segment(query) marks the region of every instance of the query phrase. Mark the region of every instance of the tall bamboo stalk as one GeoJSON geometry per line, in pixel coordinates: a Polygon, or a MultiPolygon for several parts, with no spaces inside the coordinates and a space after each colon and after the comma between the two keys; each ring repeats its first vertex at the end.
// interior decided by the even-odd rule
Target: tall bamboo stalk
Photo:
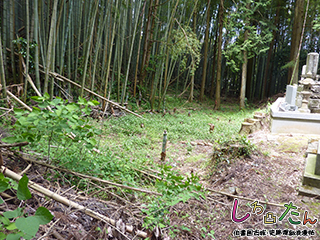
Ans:
{"type": "MultiPolygon", "coordinates": [[[[104,93],[103,97],[106,98],[107,93],[108,81],[110,69],[111,59],[112,52],[113,48],[112,46],[115,34],[116,18],[118,11],[118,4],[119,0],[116,0],[116,5],[114,10],[113,27],[111,37],[109,44],[110,46],[109,50],[109,54],[107,68],[105,80],[105,84],[104,93]]],[[[105,107],[106,101],[103,101],[103,108],[105,107]]]]}
{"type": "Polygon", "coordinates": [[[130,51],[129,60],[127,66],[127,70],[125,80],[125,84],[124,82],[122,93],[121,103],[122,105],[124,103],[124,99],[126,92],[127,83],[129,74],[130,66],[132,55],[134,45],[135,37],[137,29],[138,22],[139,18],[139,14],[142,0],[140,0],[138,4],[138,7],[135,9],[136,19],[133,34],[131,46],[130,51]]]}
{"type": "Polygon", "coordinates": [[[4,67],[3,54],[2,39],[1,30],[0,32],[0,74],[1,82],[3,93],[4,98],[7,98],[6,86],[5,73],[4,67]]]}
{"type": "Polygon", "coordinates": [[[11,0],[10,3],[10,39],[11,59],[11,65],[13,77],[14,82],[16,82],[16,74],[15,61],[14,50],[14,46],[12,40],[15,39],[14,32],[15,34],[15,10],[14,5],[15,7],[14,0],[11,0]]]}
{"type": "Polygon", "coordinates": [[[26,32],[27,40],[26,57],[26,69],[25,71],[26,73],[24,85],[24,102],[26,102],[27,94],[27,88],[28,84],[27,77],[29,73],[29,60],[30,50],[29,46],[30,40],[30,35],[29,37],[30,30],[29,9],[29,0],[26,0],[26,32]]]}
{"type": "Polygon", "coordinates": [[[211,17],[210,12],[210,6],[211,0],[208,0],[207,9],[207,18],[206,23],[205,38],[204,43],[205,41],[204,52],[204,58],[203,65],[202,78],[200,94],[199,99],[201,101],[203,101],[204,97],[205,88],[207,75],[207,69],[208,55],[209,37],[210,21],[211,17]]]}
{"type": "Polygon", "coordinates": [[[40,81],[39,66],[39,43],[38,39],[39,35],[39,23],[38,6],[38,0],[34,0],[34,4],[33,8],[34,14],[34,39],[38,45],[38,46],[35,47],[35,66],[36,84],[37,88],[40,92],[41,93],[40,81]]]}
{"type": "MultiPolygon", "coordinates": [[[[104,27],[106,24],[109,14],[106,14],[102,8],[102,12],[100,14],[99,23],[99,28],[97,38],[97,45],[95,50],[95,54],[93,63],[94,63],[93,67],[93,71],[91,83],[91,91],[94,91],[94,87],[95,81],[96,71],[98,63],[99,63],[98,58],[100,51],[101,46],[103,39],[103,33],[104,27]]],[[[108,4],[107,5],[106,3],[105,8],[107,8],[108,4]]]]}
{"type": "Polygon", "coordinates": [[[45,75],[45,79],[44,84],[43,93],[47,93],[48,91],[49,73],[50,68],[51,66],[52,56],[52,52],[54,44],[54,43],[55,25],[56,21],[57,9],[58,0],[54,0],[54,4],[53,9],[51,20],[50,34],[48,43],[47,54],[46,64],[45,75]]]}
{"type": "Polygon", "coordinates": [[[4,45],[3,51],[4,63],[4,67],[6,75],[7,76],[8,76],[8,72],[7,63],[6,58],[7,60],[7,53],[6,46],[7,48],[8,28],[9,30],[8,25],[8,1],[6,0],[7,1],[3,1],[3,28],[1,29],[3,34],[3,47],[4,45]]]}
{"type": "Polygon", "coordinates": [[[81,92],[80,96],[83,97],[84,92],[83,88],[85,87],[85,83],[87,68],[89,58],[89,54],[91,47],[92,40],[96,17],[98,11],[99,1],[97,0],[95,2],[95,6],[94,13],[91,19],[91,22],[89,26],[90,26],[90,30],[88,42],[86,50],[85,59],[83,74],[82,78],[82,82],[81,87],[82,85],[81,92]]]}

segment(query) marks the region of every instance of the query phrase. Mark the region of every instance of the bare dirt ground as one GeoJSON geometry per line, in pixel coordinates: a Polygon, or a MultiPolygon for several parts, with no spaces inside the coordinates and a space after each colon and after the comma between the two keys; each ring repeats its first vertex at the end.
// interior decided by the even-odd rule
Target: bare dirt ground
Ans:
{"type": "Polygon", "coordinates": [[[205,200],[194,200],[186,204],[179,204],[172,209],[172,224],[183,226],[189,228],[180,232],[172,239],[231,239],[237,236],[242,239],[320,239],[319,222],[312,224],[303,221],[309,218],[313,221],[319,218],[319,212],[320,201],[316,199],[298,195],[298,190],[301,185],[304,169],[307,146],[310,138],[320,138],[319,136],[288,134],[272,134],[266,130],[249,135],[248,139],[258,147],[249,157],[232,159],[229,164],[225,161],[219,164],[215,171],[209,170],[210,166],[206,166],[206,171],[202,170],[207,158],[212,157],[213,151],[211,146],[194,145],[191,154],[189,150],[182,151],[177,157],[177,167],[183,172],[195,171],[200,175],[204,186],[238,196],[238,206],[236,210],[236,218],[241,218],[250,212],[250,216],[245,222],[234,222],[231,215],[236,198],[210,192],[205,200]],[[284,214],[288,208],[283,205],[290,204],[298,209],[290,208],[288,213],[284,214]],[[258,200],[256,211],[249,205],[258,200]],[[264,216],[276,218],[267,220],[264,223],[264,216]],[[309,211],[305,219],[305,211],[309,211]],[[243,197],[252,200],[244,200],[243,197]],[[266,215],[270,212],[274,215],[266,215]],[[294,223],[290,223],[289,218],[294,223]],[[269,202],[267,204],[260,202],[269,202]]]}

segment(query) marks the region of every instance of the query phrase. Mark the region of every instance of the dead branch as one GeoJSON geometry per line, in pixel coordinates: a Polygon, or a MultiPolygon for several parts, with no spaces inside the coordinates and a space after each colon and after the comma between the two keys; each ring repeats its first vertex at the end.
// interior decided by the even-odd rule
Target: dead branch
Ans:
{"type": "Polygon", "coordinates": [[[22,143],[18,143],[4,144],[5,143],[0,144],[0,148],[7,148],[12,147],[16,147],[20,146],[18,147],[24,146],[29,144],[29,142],[20,142],[22,143]]]}
{"type": "MultiPolygon", "coordinates": [[[[101,214],[85,207],[79,204],[59,195],[35,183],[31,181],[29,181],[28,186],[33,189],[59,202],[67,206],[75,208],[94,218],[112,225],[116,227],[116,221],[101,214]]],[[[1,171],[4,175],[17,181],[21,180],[21,176],[20,176],[14,172],[2,166],[1,171]]],[[[146,238],[148,234],[144,232],[139,230],[135,230],[132,225],[125,225],[125,231],[136,234],[140,237],[146,238]]]]}
{"type": "MultiPolygon", "coordinates": [[[[249,198],[241,196],[235,195],[220,191],[209,188],[205,188],[205,190],[207,190],[211,192],[217,193],[222,195],[229,196],[229,197],[241,199],[253,202],[256,201],[256,200],[249,198]]],[[[265,204],[278,207],[282,207],[284,206],[279,204],[267,202],[265,201],[260,201],[259,199],[259,203],[265,204]]]]}
{"type": "Polygon", "coordinates": [[[0,118],[1,118],[6,115],[10,113],[12,110],[13,112],[13,108],[10,109],[1,115],[0,114],[0,118]]]}
{"type": "MultiPolygon", "coordinates": [[[[121,109],[138,117],[144,119],[143,117],[138,114],[137,114],[114,102],[92,91],[86,88],[82,88],[86,91],[93,95],[94,95],[99,98],[106,101],[114,106],[116,106],[121,109]]],[[[66,81],[80,88],[81,88],[81,85],[80,85],[65,77],[54,72],[49,71],[49,74],[56,79],[60,81],[66,81]]],[[[44,67],[43,66],[39,64],[40,67],[44,69],[44,67]]],[[[42,71],[41,69],[40,71],[44,73],[43,69],[42,71]]]]}
{"type": "Polygon", "coordinates": [[[28,165],[23,171],[18,174],[21,176],[25,174],[23,173],[26,173],[32,166],[32,164],[28,164],[28,165]]]}
{"type": "Polygon", "coordinates": [[[162,194],[160,193],[155,192],[143,189],[132,187],[116,183],[106,180],[91,176],[79,173],[66,169],[54,166],[51,165],[43,162],[32,159],[25,157],[21,157],[27,161],[31,161],[31,162],[50,168],[56,170],[70,173],[76,176],[89,179],[94,181],[98,181],[98,182],[107,184],[115,186],[122,188],[131,190],[136,191],[147,193],[149,194],[162,196],[162,194]]]}

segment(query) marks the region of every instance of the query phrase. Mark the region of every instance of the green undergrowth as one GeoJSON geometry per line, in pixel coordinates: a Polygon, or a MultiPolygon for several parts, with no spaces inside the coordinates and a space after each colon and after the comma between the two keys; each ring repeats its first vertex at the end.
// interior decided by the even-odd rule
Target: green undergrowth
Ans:
{"type": "MultiPolygon", "coordinates": [[[[122,196],[126,193],[133,194],[135,199],[145,203],[143,210],[145,218],[144,227],[151,228],[157,225],[163,227],[169,223],[167,217],[170,207],[181,201],[185,202],[191,198],[205,197],[197,176],[174,171],[170,165],[175,161],[174,157],[167,154],[166,162],[159,162],[162,145],[163,132],[167,131],[168,141],[167,146],[177,148],[185,146],[180,142],[189,142],[199,140],[214,143],[225,142],[238,135],[242,123],[245,118],[251,117],[256,109],[238,110],[238,105],[227,103],[222,104],[221,110],[217,111],[213,110],[214,105],[212,101],[205,104],[199,103],[186,103],[176,98],[168,97],[166,101],[166,114],[153,112],[143,107],[139,108],[133,103],[128,107],[142,115],[143,119],[129,114],[121,117],[110,117],[99,122],[89,118],[90,112],[90,106],[99,104],[95,101],[90,101],[80,98],[77,103],[69,103],[59,98],[52,99],[47,95],[43,97],[32,97],[38,104],[31,113],[18,109],[14,110],[17,121],[10,130],[11,136],[3,140],[9,142],[29,141],[30,145],[26,148],[47,158],[49,163],[70,170],[129,186],[147,189],[163,194],[158,196],[115,188],[110,190],[122,196]],[[138,171],[143,170],[159,177],[161,180],[151,178],[138,171]],[[209,131],[209,124],[215,125],[213,131],[209,131]],[[96,152],[94,148],[99,149],[100,153],[96,152]]],[[[98,190],[86,179],[81,179],[70,174],[63,174],[63,178],[82,189],[90,189],[89,193],[98,190]]],[[[61,179],[61,172],[49,172],[45,176],[50,180],[61,179]]],[[[110,198],[110,195],[100,191],[99,197],[110,198]]]]}
{"type": "Polygon", "coordinates": [[[169,143],[168,147],[179,144],[183,141],[189,142],[197,140],[201,140],[212,143],[226,141],[238,135],[242,123],[245,118],[253,117],[253,112],[257,110],[252,108],[240,111],[238,109],[238,105],[226,103],[222,105],[221,110],[217,111],[213,110],[214,103],[209,101],[209,104],[193,103],[185,103],[173,98],[169,98],[167,104],[166,114],[145,112],[141,109],[138,113],[142,114],[144,119],[138,118],[129,114],[121,118],[111,117],[103,123],[102,134],[105,136],[101,139],[100,146],[102,147],[107,146],[111,151],[116,152],[120,151],[122,155],[138,163],[143,160],[152,165],[154,160],[159,158],[161,150],[163,133],[166,129],[169,143]],[[210,127],[209,124],[214,124],[214,131],[209,131],[210,127]],[[174,107],[176,110],[174,114],[174,107]]]}

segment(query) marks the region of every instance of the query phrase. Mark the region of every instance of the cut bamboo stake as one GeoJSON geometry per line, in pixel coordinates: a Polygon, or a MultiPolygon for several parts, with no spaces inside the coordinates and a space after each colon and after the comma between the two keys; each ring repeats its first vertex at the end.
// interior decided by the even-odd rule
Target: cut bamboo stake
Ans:
{"type": "MultiPolygon", "coordinates": [[[[110,224],[114,226],[116,226],[116,221],[92,210],[85,207],[79,204],[59,195],[35,183],[31,181],[29,181],[28,186],[33,189],[59,202],[67,206],[75,208],[94,218],[105,222],[110,224]]],[[[4,175],[17,181],[21,180],[21,176],[20,176],[14,172],[2,166],[1,171],[4,175]]],[[[148,234],[144,232],[139,230],[134,230],[133,226],[129,225],[125,225],[125,230],[130,233],[133,233],[140,237],[146,238],[148,234]]]]}
{"type": "MultiPolygon", "coordinates": [[[[123,107],[116,103],[100,95],[86,88],[82,88],[86,91],[99,98],[108,102],[114,106],[116,106],[121,109],[138,117],[144,119],[143,117],[129,110],[124,107],[123,107]]],[[[65,77],[54,72],[49,71],[49,74],[56,79],[62,81],[66,81],[80,88],[81,88],[81,85],[76,83],[69,79],[65,77]]],[[[43,66],[39,65],[39,66],[43,68],[43,66]]],[[[41,70],[41,72],[45,72],[41,70]]]]}
{"type": "Polygon", "coordinates": [[[163,139],[162,148],[161,157],[161,161],[164,162],[166,157],[166,150],[167,138],[167,134],[166,129],[163,134],[163,139]]]}
{"type": "Polygon", "coordinates": [[[33,110],[23,102],[13,94],[9,91],[8,90],[6,91],[8,95],[18,102],[28,110],[31,112],[33,110]]]}
{"type": "Polygon", "coordinates": [[[142,192],[154,195],[162,196],[162,194],[160,193],[155,192],[143,189],[132,187],[116,183],[106,180],[91,176],[79,173],[66,169],[50,165],[50,164],[45,163],[29,158],[22,156],[25,160],[36,163],[37,164],[45,166],[55,170],[57,170],[70,173],[76,176],[77,176],[104,183],[122,188],[128,189],[130,190],[142,192]]]}

